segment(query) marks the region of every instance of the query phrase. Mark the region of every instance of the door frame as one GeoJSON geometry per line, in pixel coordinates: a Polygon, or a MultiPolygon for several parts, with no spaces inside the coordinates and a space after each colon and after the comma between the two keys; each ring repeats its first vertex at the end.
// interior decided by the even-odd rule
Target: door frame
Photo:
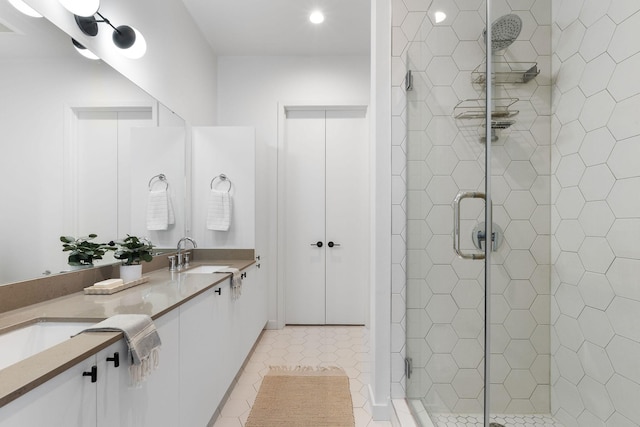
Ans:
{"type": "MultiPolygon", "coordinates": [[[[284,147],[285,142],[284,138],[284,134],[286,115],[287,111],[297,110],[297,111],[325,109],[326,110],[364,110],[369,112],[369,103],[365,100],[355,100],[354,102],[338,103],[323,103],[298,101],[292,102],[278,102],[277,109],[277,219],[277,250],[276,273],[277,282],[276,286],[277,290],[276,295],[276,316],[275,323],[270,319],[267,326],[270,329],[282,329],[285,325],[285,283],[284,279],[285,263],[285,253],[284,249],[285,239],[284,202],[284,171],[283,167],[286,161],[284,147]]],[[[368,263],[371,265],[371,258],[368,263]]]]}

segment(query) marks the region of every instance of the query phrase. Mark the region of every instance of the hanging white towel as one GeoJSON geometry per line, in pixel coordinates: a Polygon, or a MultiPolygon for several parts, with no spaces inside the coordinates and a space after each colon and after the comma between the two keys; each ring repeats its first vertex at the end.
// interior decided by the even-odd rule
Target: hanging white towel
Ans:
{"type": "Polygon", "coordinates": [[[215,190],[211,190],[209,196],[207,210],[207,214],[206,225],[207,229],[217,231],[228,231],[231,223],[231,215],[232,201],[229,193],[215,190]]]}
{"type": "Polygon", "coordinates": [[[242,287],[242,277],[239,269],[230,267],[228,268],[220,269],[215,272],[220,273],[232,273],[231,284],[232,299],[234,300],[238,299],[241,295],[242,287]]]}
{"type": "Polygon", "coordinates": [[[137,386],[148,377],[152,370],[156,369],[159,363],[159,350],[161,345],[161,341],[154,324],[151,318],[147,315],[131,314],[119,314],[111,317],[86,329],[81,332],[103,332],[122,331],[128,346],[131,364],[129,369],[133,385],[137,386]]]}
{"type": "Polygon", "coordinates": [[[147,209],[147,230],[167,230],[169,223],[169,212],[174,209],[170,208],[168,194],[166,190],[154,190],[149,191],[147,209]]]}
{"type": "Polygon", "coordinates": [[[168,225],[172,225],[175,224],[175,215],[172,203],[171,194],[167,192],[167,196],[168,214],[168,225]]]}

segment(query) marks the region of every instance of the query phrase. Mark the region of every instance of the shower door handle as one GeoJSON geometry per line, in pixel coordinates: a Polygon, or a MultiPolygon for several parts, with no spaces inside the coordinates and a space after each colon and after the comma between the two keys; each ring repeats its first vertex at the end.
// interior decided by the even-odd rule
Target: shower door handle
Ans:
{"type": "Polygon", "coordinates": [[[467,259],[484,259],[486,255],[482,252],[470,253],[464,253],[460,248],[460,204],[463,199],[468,198],[483,198],[486,202],[486,194],[479,192],[459,192],[454,199],[453,203],[452,203],[454,219],[453,223],[454,227],[453,234],[453,249],[460,258],[467,259]]]}

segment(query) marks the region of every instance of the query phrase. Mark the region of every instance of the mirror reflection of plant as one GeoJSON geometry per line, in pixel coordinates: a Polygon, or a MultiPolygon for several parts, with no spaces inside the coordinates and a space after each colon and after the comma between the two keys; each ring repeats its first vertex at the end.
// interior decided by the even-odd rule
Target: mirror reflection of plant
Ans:
{"type": "Polygon", "coordinates": [[[93,261],[101,259],[106,252],[116,248],[104,243],[99,243],[91,241],[98,236],[95,234],[90,234],[86,236],[75,238],[71,236],[61,236],[60,240],[63,244],[63,252],[71,251],[68,257],[68,265],[81,266],[83,265],[88,266],[93,265],[93,261]]]}
{"type": "Polygon", "coordinates": [[[153,259],[152,248],[154,247],[148,239],[144,238],[140,238],[135,236],[128,235],[125,239],[118,241],[112,241],[108,244],[115,249],[114,258],[121,260],[122,265],[137,265],[144,261],[149,262],[153,259]]]}

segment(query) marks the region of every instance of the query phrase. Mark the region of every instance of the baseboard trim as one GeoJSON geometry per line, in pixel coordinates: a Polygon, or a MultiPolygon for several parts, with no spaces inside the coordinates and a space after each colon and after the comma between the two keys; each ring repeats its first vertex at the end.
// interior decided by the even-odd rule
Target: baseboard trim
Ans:
{"type": "Polygon", "coordinates": [[[382,403],[376,402],[371,385],[370,383],[368,386],[369,402],[370,404],[372,417],[374,421],[387,421],[391,420],[392,408],[390,399],[386,399],[386,402],[382,403]]]}
{"type": "Polygon", "coordinates": [[[268,320],[266,325],[265,329],[272,330],[276,330],[281,329],[278,324],[278,321],[276,320],[268,320]]]}

